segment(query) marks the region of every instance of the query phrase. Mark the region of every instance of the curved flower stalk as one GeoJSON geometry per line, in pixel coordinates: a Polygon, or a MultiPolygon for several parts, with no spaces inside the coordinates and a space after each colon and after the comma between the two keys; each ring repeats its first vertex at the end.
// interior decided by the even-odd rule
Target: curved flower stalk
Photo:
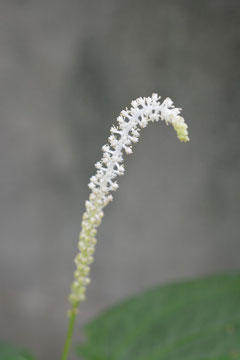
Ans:
{"type": "Polygon", "coordinates": [[[174,107],[172,100],[168,98],[161,104],[160,98],[157,94],[153,94],[152,97],[144,98],[139,98],[131,103],[132,106],[130,110],[127,109],[122,111],[117,119],[118,127],[113,126],[110,131],[109,143],[102,147],[103,152],[103,156],[100,162],[96,163],[97,172],[90,180],[89,187],[92,191],[86,203],[86,211],[83,216],[82,221],[82,229],[80,233],[78,246],[80,253],[75,257],[76,270],[74,274],[75,279],[72,285],[72,290],[69,299],[76,312],[76,304],[84,300],[86,287],[90,281],[89,277],[90,265],[93,261],[93,255],[96,242],[96,229],[100,224],[104,214],[102,210],[112,199],[111,192],[118,189],[118,185],[114,178],[124,174],[123,155],[124,151],[128,154],[132,153],[132,143],[138,142],[140,133],[140,129],[146,127],[150,121],[165,121],[167,125],[171,124],[176,131],[179,139],[184,142],[189,141],[187,126],[183,118],[179,115],[181,109],[174,107]]]}
{"type": "MultiPolygon", "coordinates": [[[[97,169],[96,174],[91,177],[89,185],[91,192],[89,198],[86,202],[86,209],[82,219],[82,229],[80,233],[78,246],[79,252],[75,259],[76,269],[69,299],[72,307],[69,313],[70,319],[68,338],[71,338],[75,319],[78,309],[79,303],[85,299],[86,288],[90,281],[89,274],[95,248],[97,228],[100,224],[104,215],[103,209],[112,199],[111,193],[119,188],[115,178],[124,174],[123,153],[132,154],[132,144],[138,142],[141,128],[145,127],[151,122],[162,120],[168,125],[171,124],[175,130],[180,141],[185,142],[189,141],[187,126],[180,114],[181,109],[174,107],[171,99],[167,98],[160,104],[160,97],[155,93],[151,97],[143,98],[139,98],[131,103],[131,108],[123,110],[117,119],[118,125],[111,128],[108,143],[102,147],[103,153],[102,159],[95,165],[97,169]]],[[[65,348],[70,347],[66,340],[65,348]]],[[[62,359],[67,359],[67,355],[63,355],[62,359]]],[[[68,350],[64,353],[67,354],[68,350]]]]}

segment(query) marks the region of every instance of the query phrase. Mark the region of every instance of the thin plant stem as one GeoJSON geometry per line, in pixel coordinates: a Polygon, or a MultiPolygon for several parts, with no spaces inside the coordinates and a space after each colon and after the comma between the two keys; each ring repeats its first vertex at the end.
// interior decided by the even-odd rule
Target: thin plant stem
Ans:
{"type": "Polygon", "coordinates": [[[71,345],[75,322],[77,314],[78,303],[74,305],[73,304],[72,308],[69,313],[69,322],[68,329],[65,342],[64,348],[62,354],[61,360],[67,360],[68,358],[69,350],[71,345]]]}

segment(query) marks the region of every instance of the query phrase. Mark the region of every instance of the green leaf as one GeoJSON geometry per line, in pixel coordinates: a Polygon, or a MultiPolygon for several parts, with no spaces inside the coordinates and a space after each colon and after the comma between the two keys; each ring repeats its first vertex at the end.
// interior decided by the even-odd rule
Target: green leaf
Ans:
{"type": "Polygon", "coordinates": [[[0,343],[0,360],[34,360],[34,358],[26,351],[17,347],[0,343]]]}
{"type": "Polygon", "coordinates": [[[86,331],[88,342],[77,348],[77,352],[84,360],[240,360],[240,275],[234,275],[225,275],[163,286],[146,292],[130,299],[112,308],[86,326],[86,331]]]}

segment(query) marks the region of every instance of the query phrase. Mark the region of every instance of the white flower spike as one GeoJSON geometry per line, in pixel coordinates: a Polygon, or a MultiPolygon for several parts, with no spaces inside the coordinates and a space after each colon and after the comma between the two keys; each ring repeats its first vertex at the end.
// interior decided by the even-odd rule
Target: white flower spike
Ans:
{"type": "Polygon", "coordinates": [[[90,265],[93,261],[93,254],[95,249],[97,228],[100,224],[104,215],[102,210],[112,199],[111,192],[118,189],[118,185],[115,179],[118,175],[124,175],[123,157],[124,151],[128,154],[132,153],[132,143],[138,142],[141,128],[147,127],[147,123],[162,120],[168,125],[171,124],[177,133],[178,138],[183,142],[189,141],[187,126],[180,114],[181,109],[174,107],[171,99],[169,97],[160,104],[160,97],[155,93],[151,97],[143,98],[139,98],[131,103],[132,107],[122,111],[117,119],[118,126],[112,126],[110,132],[109,143],[102,147],[103,156],[100,162],[96,163],[97,170],[95,175],[91,177],[89,187],[92,191],[86,203],[86,211],[83,216],[82,221],[82,228],[80,233],[78,246],[79,252],[75,259],[76,269],[69,299],[73,307],[69,314],[77,313],[78,304],[85,299],[86,286],[89,284],[90,280],[88,276],[90,271],[90,265]]]}

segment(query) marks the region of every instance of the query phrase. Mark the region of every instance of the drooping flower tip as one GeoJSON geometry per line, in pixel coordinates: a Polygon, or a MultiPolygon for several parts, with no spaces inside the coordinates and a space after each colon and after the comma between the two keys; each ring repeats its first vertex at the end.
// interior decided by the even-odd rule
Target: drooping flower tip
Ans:
{"type": "Polygon", "coordinates": [[[184,121],[184,120],[181,116],[177,116],[175,121],[172,121],[172,125],[176,132],[178,137],[181,142],[188,142],[190,140],[188,134],[188,126],[184,121]]]}

